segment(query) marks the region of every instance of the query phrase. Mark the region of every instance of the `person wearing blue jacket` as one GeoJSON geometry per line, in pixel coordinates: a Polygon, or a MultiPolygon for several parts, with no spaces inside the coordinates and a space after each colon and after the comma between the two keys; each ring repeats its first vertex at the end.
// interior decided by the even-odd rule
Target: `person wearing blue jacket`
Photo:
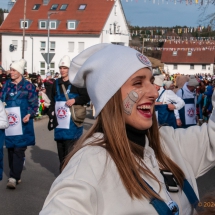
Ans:
{"type": "Polygon", "coordinates": [[[78,88],[72,85],[69,80],[69,73],[68,75],[70,64],[70,60],[69,56],[64,56],[59,63],[59,67],[61,78],[56,79],[53,85],[52,90],[51,103],[49,113],[50,120],[49,123],[51,125],[49,129],[50,130],[54,129],[54,138],[57,143],[58,154],[60,163],[60,170],[62,166],[65,158],[76,141],[79,139],[83,132],[83,126],[78,127],[73,121],[70,114],[70,107],[73,105],[82,105],[87,104],[90,100],[86,88],[78,88]],[[63,90],[63,84],[67,94],[70,100],[67,101],[65,94],[63,90]],[[53,115],[55,116],[53,120],[53,115]]]}
{"type": "Polygon", "coordinates": [[[0,101],[0,180],[2,180],[3,168],[3,148],[5,135],[4,130],[5,129],[9,126],[7,115],[3,104],[1,100],[0,101]]]}
{"type": "Polygon", "coordinates": [[[10,73],[11,79],[7,81],[3,86],[2,92],[0,94],[0,99],[6,103],[6,111],[8,115],[9,127],[5,131],[5,143],[8,150],[8,158],[10,171],[7,186],[6,188],[15,189],[17,184],[21,182],[21,174],[23,169],[23,165],[25,156],[25,151],[28,147],[26,146],[35,145],[35,137],[33,123],[33,118],[35,115],[38,108],[38,98],[35,87],[28,81],[24,79],[23,75],[26,62],[23,58],[21,60],[13,62],[10,67],[10,73]]]}

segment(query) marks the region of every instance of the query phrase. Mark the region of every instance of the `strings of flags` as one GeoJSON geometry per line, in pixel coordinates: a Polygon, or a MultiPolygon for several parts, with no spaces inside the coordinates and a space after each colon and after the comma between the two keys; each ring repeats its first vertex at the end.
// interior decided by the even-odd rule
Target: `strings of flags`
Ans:
{"type": "Polygon", "coordinates": [[[156,39],[144,38],[143,40],[146,42],[165,42],[179,44],[197,44],[201,45],[201,44],[205,45],[203,44],[211,45],[215,45],[215,37],[210,37],[204,38],[198,37],[200,38],[188,38],[190,39],[184,38],[176,38],[168,37],[165,39],[156,39]]]}
{"type": "MultiPolygon", "coordinates": [[[[169,2],[172,3],[176,4],[179,3],[181,4],[185,2],[187,6],[188,5],[204,5],[204,4],[206,5],[211,3],[211,1],[209,0],[152,0],[152,1],[153,4],[168,4],[169,2]]],[[[137,3],[138,1],[142,1],[140,0],[119,0],[122,2],[135,2],[137,3]]],[[[115,0],[106,0],[109,1],[117,1],[115,0]]],[[[143,3],[146,3],[146,0],[141,0],[145,2],[143,3]]],[[[148,0],[150,1],[151,1],[151,0],[148,0]]]]}
{"type": "Polygon", "coordinates": [[[133,29],[130,29],[131,36],[144,35],[153,36],[159,34],[163,35],[169,32],[175,34],[190,33],[201,32],[205,31],[206,32],[211,32],[211,27],[209,26],[207,27],[203,26],[200,26],[196,27],[187,27],[183,28],[181,27],[177,28],[163,29],[141,29],[137,30],[133,29]]]}
{"type": "Polygon", "coordinates": [[[205,46],[203,47],[179,47],[181,48],[166,47],[162,48],[164,47],[144,47],[145,50],[158,51],[193,51],[191,52],[200,51],[213,51],[215,50],[215,46],[205,46]]]}

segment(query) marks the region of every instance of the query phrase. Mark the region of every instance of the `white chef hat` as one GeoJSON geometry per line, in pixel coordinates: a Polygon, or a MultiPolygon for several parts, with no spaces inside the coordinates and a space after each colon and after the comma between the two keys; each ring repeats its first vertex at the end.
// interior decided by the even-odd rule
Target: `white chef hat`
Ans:
{"type": "Polygon", "coordinates": [[[24,70],[26,62],[24,59],[21,59],[21,60],[13,62],[10,66],[12,68],[17,71],[21,74],[23,75],[24,74],[24,70]]]}
{"type": "Polygon", "coordinates": [[[195,77],[196,76],[190,76],[190,78],[187,84],[189,86],[197,87],[199,84],[199,83],[195,77]]]}
{"type": "Polygon", "coordinates": [[[65,67],[69,68],[70,66],[70,57],[67,55],[66,55],[60,60],[59,65],[59,67],[63,66],[61,67],[65,67]]]}
{"type": "Polygon", "coordinates": [[[157,75],[159,76],[154,76],[154,84],[161,87],[163,86],[164,78],[164,76],[162,75],[157,75]]]}
{"type": "Polygon", "coordinates": [[[139,52],[134,49],[127,47],[118,45],[108,44],[101,44],[95,45],[85,50],[73,59],[71,62],[69,74],[69,79],[72,84],[78,87],[86,87],[91,100],[95,108],[95,116],[96,118],[102,109],[112,96],[116,93],[132,74],[141,69],[146,67],[152,70],[151,63],[146,56],[143,55],[139,52]]]}

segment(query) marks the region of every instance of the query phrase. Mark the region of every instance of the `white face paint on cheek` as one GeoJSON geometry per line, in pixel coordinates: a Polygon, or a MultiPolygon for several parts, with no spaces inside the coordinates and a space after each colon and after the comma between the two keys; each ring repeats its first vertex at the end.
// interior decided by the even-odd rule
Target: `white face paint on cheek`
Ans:
{"type": "Polygon", "coordinates": [[[123,105],[124,111],[127,115],[131,115],[134,104],[135,104],[139,97],[137,92],[133,91],[131,91],[128,95],[123,102],[123,105]]]}

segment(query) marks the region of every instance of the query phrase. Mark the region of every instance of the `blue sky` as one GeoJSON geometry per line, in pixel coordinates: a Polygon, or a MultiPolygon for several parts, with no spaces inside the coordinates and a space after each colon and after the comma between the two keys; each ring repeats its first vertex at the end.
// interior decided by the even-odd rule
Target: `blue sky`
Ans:
{"type": "MultiPolygon", "coordinates": [[[[200,23],[198,22],[201,12],[199,4],[186,5],[186,2],[183,0],[182,3],[178,2],[174,5],[174,0],[170,1],[163,0],[154,0],[155,2],[153,4],[153,0],[128,0],[128,2],[122,0],[122,3],[127,20],[133,25],[146,26],[158,26],[169,27],[177,25],[195,27],[200,23]],[[159,1],[159,5],[158,2],[159,1]]],[[[214,12],[215,6],[210,5],[207,10],[207,14],[214,12]]],[[[208,23],[204,22],[203,25],[208,23]]]]}
{"type": "MultiPolygon", "coordinates": [[[[163,0],[129,0],[126,3],[126,0],[122,0],[122,4],[124,9],[127,20],[133,25],[146,26],[158,26],[169,27],[177,25],[182,25],[182,26],[186,25],[190,27],[195,27],[199,24],[198,20],[202,10],[199,9],[199,4],[197,5],[194,3],[191,5],[186,6],[186,2],[183,0],[182,3],[177,2],[177,4],[174,4],[174,0],[168,0],[170,1],[163,0]],[[155,4],[152,2],[155,1],[155,4]],[[159,5],[158,2],[159,1],[159,5]]],[[[0,0],[0,8],[8,9],[8,0],[0,0]]],[[[206,13],[211,13],[215,11],[215,6],[210,5],[206,13]]],[[[204,22],[203,25],[205,25],[208,23],[204,22]]],[[[198,1],[201,2],[201,0],[198,1]]],[[[102,0],[105,1],[107,0],[102,0]]]]}

